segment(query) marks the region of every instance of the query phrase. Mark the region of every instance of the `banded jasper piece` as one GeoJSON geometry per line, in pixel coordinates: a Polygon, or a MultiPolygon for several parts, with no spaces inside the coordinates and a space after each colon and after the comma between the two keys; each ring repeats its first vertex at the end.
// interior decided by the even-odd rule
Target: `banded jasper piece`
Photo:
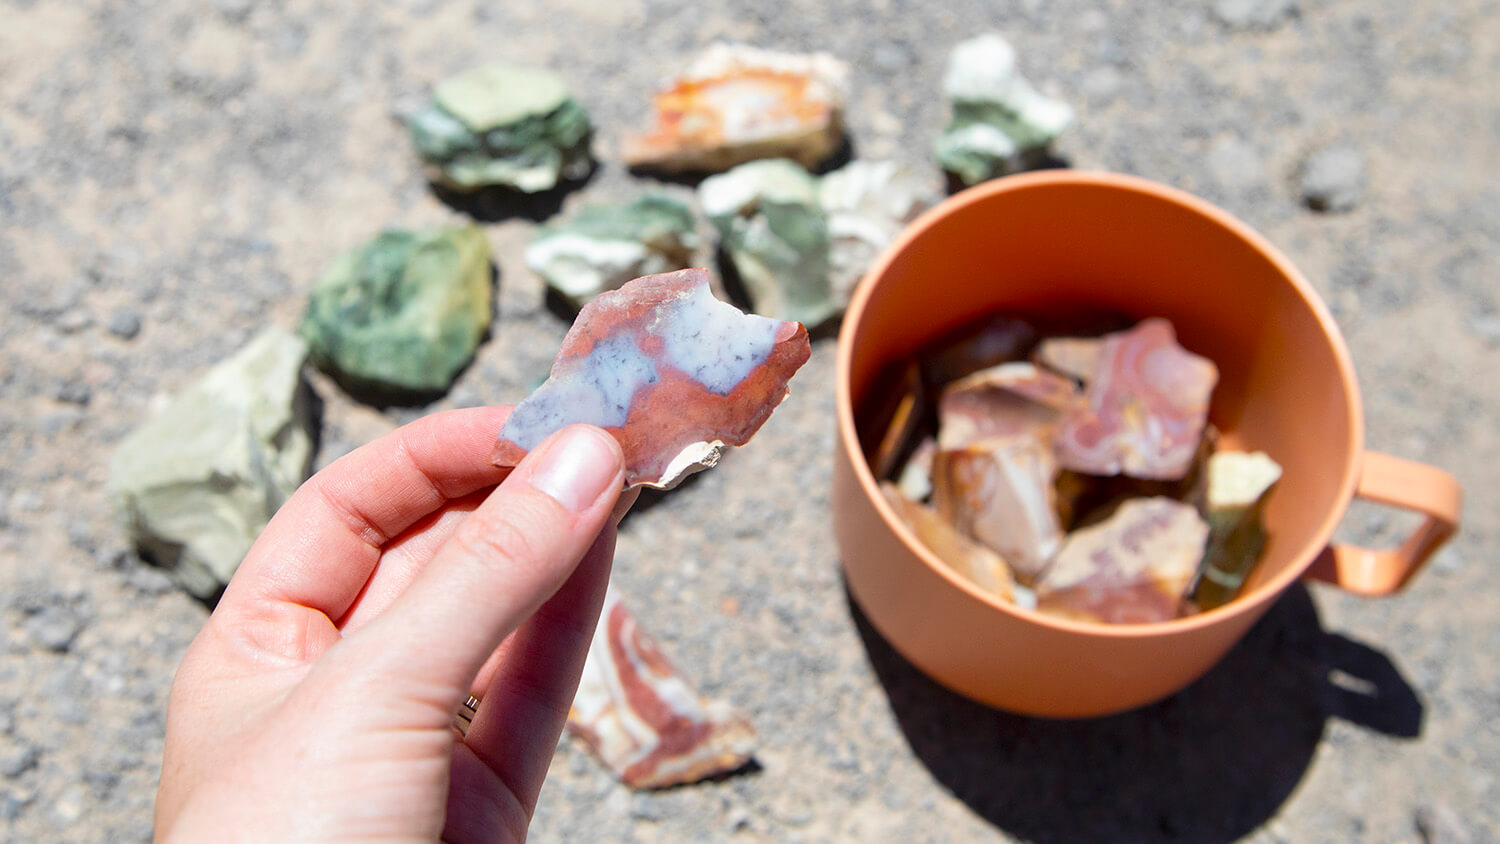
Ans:
{"type": "Polygon", "coordinates": [[[1067,412],[1079,404],[1081,394],[1071,380],[1024,362],[1011,362],[978,372],[950,384],[943,392],[938,409],[940,425],[939,444],[944,449],[956,449],[982,439],[1012,439],[1017,437],[1044,436],[1047,429],[1055,427],[1067,412]]]}
{"type": "Polygon", "coordinates": [[[1151,623],[1177,618],[1183,607],[1183,595],[1201,559],[1209,528],[1193,506],[1165,497],[1127,499],[1106,521],[1070,533],[1059,553],[1037,584],[1038,610],[1063,617],[1105,623],[1151,623]]]}
{"type": "Polygon", "coordinates": [[[1023,437],[1007,440],[980,440],[954,450],[938,450],[932,472],[932,499],[936,510],[960,531],[999,554],[1023,582],[1029,583],[1045,568],[1062,543],[1062,533],[1056,510],[1053,483],[1055,464],[1050,444],[1043,437],[1023,437]]]}
{"type": "Polygon", "coordinates": [[[607,594],[566,725],[623,783],[634,788],[658,788],[688,783],[739,769],[751,758],[756,733],[747,719],[722,701],[703,698],[662,653],[656,641],[640,626],[612,588],[607,594]]]}
{"type": "Polygon", "coordinates": [[[804,325],[745,314],[711,295],[707,269],[698,268],[638,278],[586,305],[565,338],[547,381],[515,408],[502,430],[490,460],[497,466],[512,466],[550,434],[573,422],[601,426],[618,440],[625,454],[625,485],[671,488],[687,474],[715,465],[724,447],[744,445],[788,394],[787,381],[810,357],[810,345],[804,325]]]}
{"type": "Polygon", "coordinates": [[[1202,436],[1218,372],[1215,364],[1180,347],[1171,324],[1162,318],[1144,320],[1133,329],[1106,336],[1086,392],[1087,406],[1065,419],[1057,435],[1057,452],[1061,468],[1097,475],[1124,475],[1147,480],[1178,480],[1190,471],[1202,436]]]}
{"type": "Polygon", "coordinates": [[[1014,601],[1015,583],[1009,567],[1001,556],[961,534],[952,524],[933,509],[910,499],[891,482],[882,482],[881,490],[890,505],[901,519],[930,551],[954,571],[988,593],[1003,600],[1014,601]]]}

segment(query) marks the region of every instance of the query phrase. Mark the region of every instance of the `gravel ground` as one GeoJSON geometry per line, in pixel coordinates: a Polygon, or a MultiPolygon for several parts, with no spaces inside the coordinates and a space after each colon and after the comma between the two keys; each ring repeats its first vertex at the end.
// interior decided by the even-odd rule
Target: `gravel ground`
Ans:
{"type": "MultiPolygon", "coordinates": [[[[601,168],[581,191],[484,210],[499,269],[499,325],[450,395],[430,408],[372,411],[318,380],[327,408],[320,464],[428,409],[517,400],[544,373],[564,330],[520,256],[538,217],[588,198],[623,198],[637,182],[614,160],[621,130],[643,121],[646,92],[694,49],[718,37],[835,52],[855,65],[851,128],[857,154],[923,163],[945,115],[936,89],[949,45],[988,28],[1010,37],[1032,79],[1077,106],[1079,118],[1057,149],[1073,166],[1131,172],[1193,190],[1239,215],[1286,250],[1333,306],[1351,344],[1365,390],[1370,446],[1456,470],[1471,496],[1464,532],[1406,594],[1378,602],[1296,587],[1216,671],[1179,696],[1139,712],[1080,724],[1037,721],[988,711],[941,690],[896,656],[848,602],[827,513],[834,342],[820,340],[790,399],[752,445],[670,497],[649,501],[624,527],[616,582],[702,688],[742,705],[763,734],[757,771],[656,795],[626,792],[568,740],[561,744],[533,826],[536,840],[1205,841],[1500,841],[1500,674],[1496,584],[1484,567],[1497,541],[1500,300],[1493,282],[1500,254],[1500,19],[1495,2],[1409,3],[1402,0],[1231,0],[911,4],[765,2],[737,9],[724,2],[386,3],[376,11],[290,0],[0,2],[0,547],[0,839],[123,842],[149,838],[167,689],[176,663],[207,613],[125,548],[103,492],[108,451],[165,396],[271,321],[292,323],[314,278],[335,254],[386,226],[462,219],[425,187],[391,111],[439,77],[491,58],[552,66],[572,82],[598,123],[601,168]],[[1309,200],[1352,211],[1314,213],[1309,200]]],[[[1343,528],[1348,539],[1387,542],[1411,522],[1374,507],[1357,506],[1343,528]]]]}

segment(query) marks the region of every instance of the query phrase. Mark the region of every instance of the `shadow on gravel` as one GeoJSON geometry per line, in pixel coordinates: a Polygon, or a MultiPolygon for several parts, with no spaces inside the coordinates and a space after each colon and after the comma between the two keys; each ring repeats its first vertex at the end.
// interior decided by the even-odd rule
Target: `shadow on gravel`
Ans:
{"type": "Polygon", "coordinates": [[[1408,738],[1420,735],[1424,705],[1390,659],[1377,649],[1321,629],[1314,604],[1300,584],[1289,591],[1215,669],[1186,690],[1158,704],[1117,716],[1081,721],[1054,721],[1007,714],[970,701],[932,682],[891,648],[845,592],[873,668],[886,690],[895,717],[914,753],[944,787],[1007,834],[1035,842],[1230,841],[1243,837],[1272,817],[1303,777],[1329,717],[1341,718],[1387,735],[1408,738]]]}
{"type": "Polygon", "coordinates": [[[540,224],[559,213],[567,196],[587,184],[600,169],[596,164],[587,174],[579,178],[563,181],[550,190],[534,193],[529,193],[498,186],[467,192],[455,191],[433,183],[428,185],[433,196],[453,210],[471,217],[481,223],[493,223],[515,218],[523,218],[540,224]]]}

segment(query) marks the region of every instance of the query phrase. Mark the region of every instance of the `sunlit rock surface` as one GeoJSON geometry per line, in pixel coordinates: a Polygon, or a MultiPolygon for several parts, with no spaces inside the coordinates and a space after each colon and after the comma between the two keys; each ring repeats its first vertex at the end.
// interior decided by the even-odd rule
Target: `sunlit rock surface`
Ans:
{"type": "Polygon", "coordinates": [[[1024,584],[1037,577],[1060,547],[1063,537],[1055,506],[1053,484],[1056,468],[1050,444],[1041,436],[994,440],[978,440],[955,450],[940,450],[935,454],[932,478],[934,508],[961,532],[999,554],[1024,584]]]}
{"type": "Polygon", "coordinates": [[[602,295],[583,308],[562,344],[548,380],[513,410],[502,431],[491,459],[498,465],[511,466],[554,431],[574,422],[603,427],[619,441],[626,459],[625,485],[670,488],[688,473],[715,465],[723,448],[747,443],[788,393],[787,381],[811,356],[806,329],[800,324],[744,314],[711,295],[707,270],[700,268],[644,277],[602,295]]]}
{"type": "Polygon", "coordinates": [[[1045,149],[1073,120],[1073,109],[1065,103],[1043,95],[1019,72],[1014,48],[999,34],[986,34],[957,44],[950,54],[943,85],[952,107],[951,120],[936,142],[935,151],[939,164],[969,186],[1026,166],[1026,155],[1045,149]]]}
{"type": "Polygon", "coordinates": [[[1280,465],[1263,452],[1244,452],[1227,451],[1217,453],[1208,459],[1204,503],[1210,533],[1204,558],[1191,597],[1199,609],[1211,609],[1226,603],[1236,596],[1261,555],[1266,539],[1262,518],[1266,500],[1283,473],[1280,465]]]}
{"type": "Polygon", "coordinates": [[[277,509],[309,474],[312,455],[313,397],[301,373],[307,344],[281,328],[270,328],[170,400],[166,406],[121,441],[110,458],[108,488],[123,519],[129,540],[187,591],[201,598],[212,598],[227,584],[246,552],[277,509]]]}
{"type": "Polygon", "coordinates": [[[797,55],[720,42],[710,47],[680,76],[654,95],[654,127],[643,133],[626,136],[622,154],[629,165],[665,171],[717,172],[754,159],[785,157],[812,168],[832,154],[843,141],[842,112],[848,93],[849,67],[826,53],[797,55]]]}
{"type": "Polygon", "coordinates": [[[932,508],[907,498],[893,483],[885,482],[880,485],[885,498],[900,518],[923,545],[955,572],[989,594],[1006,601],[1014,600],[1014,579],[1005,560],[999,555],[960,533],[951,523],[932,508]]]}

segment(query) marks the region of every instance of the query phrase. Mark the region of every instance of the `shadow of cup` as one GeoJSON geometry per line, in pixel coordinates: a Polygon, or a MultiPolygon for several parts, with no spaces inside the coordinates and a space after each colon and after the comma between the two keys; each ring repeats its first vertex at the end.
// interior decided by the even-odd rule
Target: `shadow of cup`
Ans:
{"type": "Polygon", "coordinates": [[[850,597],[851,610],[872,667],[885,690],[893,714],[913,752],[942,786],[990,823],[1022,839],[1037,842],[1107,842],[1157,840],[1224,842],[1241,839],[1274,815],[1300,782],[1331,716],[1401,739],[1419,735],[1424,713],[1422,702],[1394,664],[1377,649],[1322,630],[1306,587],[1295,583],[1218,665],[1185,690],[1161,702],[1121,714],[1086,720],[1037,719],[994,710],[947,690],[901,657],[875,630],[850,597]]]}

